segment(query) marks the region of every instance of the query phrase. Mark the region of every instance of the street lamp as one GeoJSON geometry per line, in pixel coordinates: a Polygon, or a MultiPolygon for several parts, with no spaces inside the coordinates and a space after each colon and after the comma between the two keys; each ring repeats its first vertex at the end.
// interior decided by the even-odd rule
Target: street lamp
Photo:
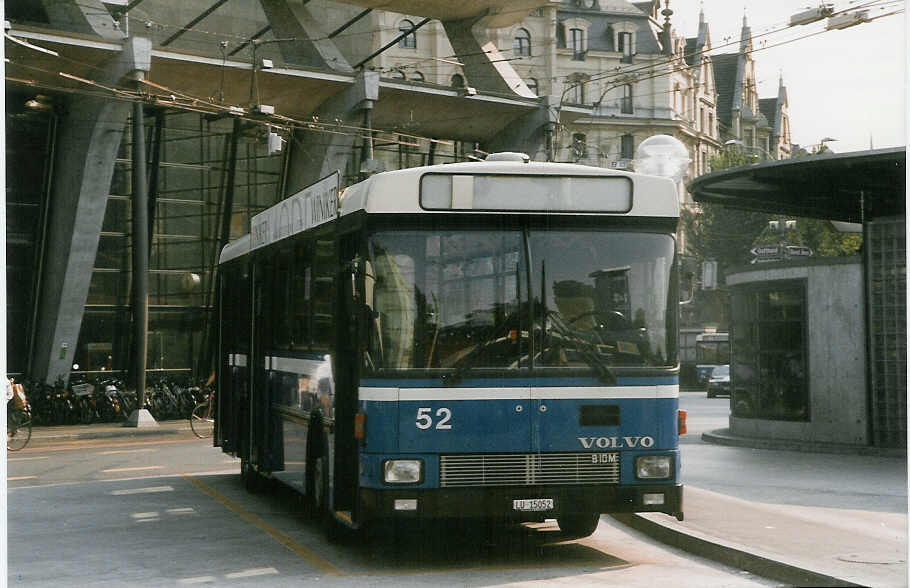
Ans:
{"type": "Polygon", "coordinates": [[[746,145],[740,140],[732,139],[725,142],[724,145],[727,147],[733,146],[737,146],[741,149],[745,149],[759,152],[764,160],[773,160],[774,158],[770,153],[762,148],[757,146],[752,146],[746,145]]]}

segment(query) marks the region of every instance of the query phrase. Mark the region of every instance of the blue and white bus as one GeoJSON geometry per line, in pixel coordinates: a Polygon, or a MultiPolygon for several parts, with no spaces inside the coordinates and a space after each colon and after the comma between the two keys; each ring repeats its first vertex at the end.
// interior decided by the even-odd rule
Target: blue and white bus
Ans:
{"type": "Polygon", "coordinates": [[[334,524],[357,529],[372,519],[470,517],[527,521],[555,518],[565,535],[584,536],[594,532],[601,513],[657,511],[683,518],[678,439],[684,421],[679,412],[676,232],[678,217],[677,194],[672,180],[573,164],[532,163],[520,153],[491,154],[486,161],[422,167],[382,173],[340,191],[336,173],[252,218],[250,234],[226,246],[220,257],[220,337],[216,445],[241,459],[241,476],[251,488],[267,477],[303,492],[315,510],[334,524]]]}

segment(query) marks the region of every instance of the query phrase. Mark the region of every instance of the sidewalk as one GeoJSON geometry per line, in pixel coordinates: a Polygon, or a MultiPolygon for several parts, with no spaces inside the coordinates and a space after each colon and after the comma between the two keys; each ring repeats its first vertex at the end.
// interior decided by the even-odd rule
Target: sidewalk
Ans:
{"type": "MultiPolygon", "coordinates": [[[[671,516],[660,514],[613,515],[616,519],[663,542],[688,552],[794,586],[859,586],[892,587],[907,586],[907,513],[897,513],[770,504],[747,501],[687,485],[684,496],[685,521],[679,522],[671,516]]],[[[148,436],[192,435],[188,420],[160,422],[158,427],[129,428],[114,424],[38,427],[33,430],[32,443],[83,439],[148,436]]],[[[727,431],[713,431],[704,437],[726,444],[746,444],[750,440],[732,437],[727,431]]]]}
{"type": "Polygon", "coordinates": [[[29,445],[36,443],[69,440],[98,439],[122,437],[135,437],[153,435],[175,435],[184,433],[193,434],[187,419],[171,421],[160,421],[157,426],[145,427],[126,427],[119,423],[104,423],[85,425],[42,426],[33,428],[29,445]]]}
{"type": "MultiPolygon", "coordinates": [[[[908,587],[907,513],[769,504],[749,501],[690,486],[684,489],[684,522],[663,514],[618,515],[614,518],[654,538],[688,552],[794,586],[853,586],[908,587]]],[[[723,429],[702,434],[703,439],[711,443],[759,449],[810,451],[816,447],[794,442],[775,443],[771,441],[738,437],[723,429]]],[[[842,454],[876,455],[885,458],[885,468],[892,459],[902,467],[906,460],[906,452],[845,447],[842,454]]],[[[826,453],[833,461],[839,458],[828,446],[826,453]]],[[[874,481],[869,484],[870,494],[875,492],[874,481]]]]}

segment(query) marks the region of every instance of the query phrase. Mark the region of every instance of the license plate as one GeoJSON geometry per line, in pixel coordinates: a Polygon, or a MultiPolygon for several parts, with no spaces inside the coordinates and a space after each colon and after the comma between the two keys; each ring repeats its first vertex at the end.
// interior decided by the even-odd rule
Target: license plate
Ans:
{"type": "Polygon", "coordinates": [[[551,498],[541,498],[537,499],[513,499],[513,510],[519,511],[534,512],[548,511],[554,509],[554,500],[551,498]]]}

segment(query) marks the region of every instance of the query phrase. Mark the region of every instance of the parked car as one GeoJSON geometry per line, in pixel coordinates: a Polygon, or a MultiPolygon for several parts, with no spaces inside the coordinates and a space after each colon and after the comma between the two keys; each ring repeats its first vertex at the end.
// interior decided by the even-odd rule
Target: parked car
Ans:
{"type": "Polygon", "coordinates": [[[714,367],[708,380],[707,387],[707,397],[712,398],[719,395],[724,395],[729,396],[731,391],[730,382],[730,369],[728,364],[714,367]]]}

